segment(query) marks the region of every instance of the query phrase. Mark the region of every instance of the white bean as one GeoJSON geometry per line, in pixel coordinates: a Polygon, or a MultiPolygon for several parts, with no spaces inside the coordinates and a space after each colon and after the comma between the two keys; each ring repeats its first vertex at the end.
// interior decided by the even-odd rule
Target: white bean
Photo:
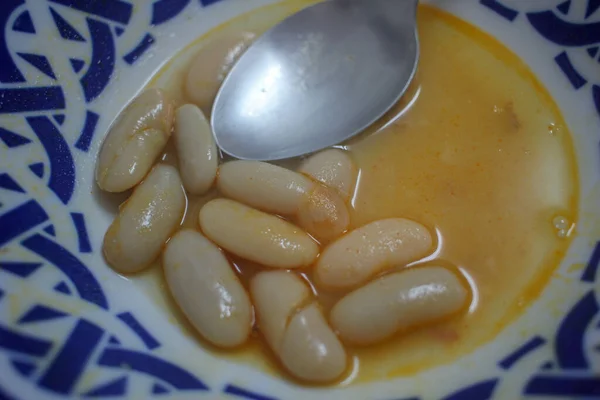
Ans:
{"type": "Polygon", "coordinates": [[[177,171],[174,167],[158,163],[152,170],[141,184],[137,187],[124,205],[120,208],[120,212],[107,231],[104,239],[103,250],[107,262],[121,273],[132,273],[140,271],[149,266],[159,255],[165,243],[181,222],[186,204],[185,194],[177,171]]]}
{"type": "Polygon", "coordinates": [[[379,273],[390,268],[403,265],[421,258],[432,248],[432,238],[430,233],[423,225],[407,219],[396,218],[377,221],[364,226],[349,233],[328,246],[323,252],[316,265],[315,271],[318,284],[331,289],[344,289],[351,288],[365,282],[379,273]]]}
{"type": "Polygon", "coordinates": [[[382,277],[351,293],[340,300],[331,311],[331,323],[343,340],[353,344],[366,345],[381,341],[400,331],[449,316],[461,310],[466,304],[468,297],[467,290],[453,273],[442,267],[421,267],[382,277]]]}
{"type": "Polygon", "coordinates": [[[251,293],[255,302],[259,327],[273,351],[292,375],[300,379],[311,382],[330,382],[340,377],[346,369],[347,357],[344,348],[328,324],[306,285],[300,278],[289,272],[275,271],[261,273],[254,277],[251,283],[251,293]]]}
{"type": "Polygon", "coordinates": [[[102,189],[109,192],[123,192],[133,187],[142,181],[165,146],[171,134],[173,119],[173,105],[161,89],[150,89],[143,92],[128,105],[111,127],[100,151],[96,173],[97,184],[102,189]]]}
{"type": "Polygon", "coordinates": [[[199,220],[201,228],[205,235],[226,250],[238,256],[265,266],[277,268],[297,268],[309,266],[313,263],[319,252],[319,248],[310,236],[297,227],[275,216],[253,209],[235,201],[224,199],[215,199],[204,205],[199,214],[199,220]]]}
{"type": "Polygon", "coordinates": [[[330,241],[340,236],[348,227],[350,223],[350,218],[348,210],[343,200],[335,191],[320,184],[303,175],[275,165],[256,161],[232,161],[221,166],[218,179],[218,187],[225,196],[231,198],[267,212],[297,217],[299,225],[320,241],[330,241]]]}
{"type": "Polygon", "coordinates": [[[218,89],[236,61],[244,52],[254,39],[255,35],[251,33],[244,32],[242,33],[222,38],[209,44],[200,51],[190,64],[185,83],[185,90],[186,94],[190,100],[201,108],[205,113],[210,114],[211,108],[218,89]]]}
{"type": "Polygon", "coordinates": [[[210,126],[203,113],[196,105],[187,104],[177,109],[175,120],[174,141],[179,160],[179,168],[184,186],[187,191],[195,195],[202,195],[210,189],[216,177],[219,157],[210,126]]]}
{"type": "Polygon", "coordinates": [[[175,300],[194,327],[209,341],[217,346],[228,348],[239,346],[245,342],[250,334],[253,318],[252,306],[248,295],[221,250],[199,233],[193,230],[182,230],[171,238],[163,254],[163,265],[168,286],[175,300]]]}
{"type": "Polygon", "coordinates": [[[330,149],[318,153],[305,160],[299,168],[299,172],[307,175],[338,191],[344,200],[348,201],[352,195],[356,184],[358,171],[353,161],[347,153],[338,149],[330,149]]]}
{"type": "Polygon", "coordinates": [[[297,213],[304,198],[313,190],[315,183],[308,178],[293,171],[268,163],[256,161],[233,161],[223,164],[220,168],[217,184],[219,189],[225,196],[267,212],[285,215],[293,215],[297,213]]]}

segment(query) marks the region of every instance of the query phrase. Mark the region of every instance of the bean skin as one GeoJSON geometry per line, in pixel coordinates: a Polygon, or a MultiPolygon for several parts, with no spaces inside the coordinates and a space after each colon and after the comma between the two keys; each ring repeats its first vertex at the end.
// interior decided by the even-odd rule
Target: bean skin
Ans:
{"type": "Polygon", "coordinates": [[[358,171],[354,163],[348,154],[344,151],[337,149],[328,149],[313,155],[308,158],[303,162],[298,171],[309,176],[325,185],[338,191],[344,200],[348,201],[352,195],[356,186],[358,171]]]}
{"type": "Polygon", "coordinates": [[[206,236],[226,250],[238,256],[265,266],[275,268],[299,268],[311,265],[319,254],[319,248],[312,238],[299,228],[277,217],[257,210],[232,200],[224,199],[217,199],[209,202],[202,208],[199,214],[199,222],[202,230],[206,236]]]}
{"type": "Polygon", "coordinates": [[[177,150],[179,162],[179,168],[184,186],[189,193],[196,195],[203,195],[210,189],[216,178],[219,156],[210,126],[203,113],[196,105],[186,104],[177,109],[175,119],[174,142],[177,150]]]}
{"type": "Polygon", "coordinates": [[[321,383],[330,382],[340,377],[347,368],[347,356],[345,350],[326,320],[305,283],[297,276],[285,270],[259,273],[251,282],[251,293],[255,303],[259,327],[271,348],[288,371],[295,377],[308,382],[321,383]]]}
{"type": "Polygon", "coordinates": [[[464,308],[469,297],[467,290],[453,273],[443,267],[421,267],[384,276],[360,288],[341,299],[331,310],[331,324],[345,342],[360,345],[368,345],[382,341],[401,331],[449,316],[464,308]]]}
{"type": "Polygon", "coordinates": [[[103,250],[106,261],[119,272],[126,273],[133,273],[141,271],[150,265],[159,255],[166,242],[181,222],[185,210],[186,202],[185,194],[177,171],[174,167],[162,164],[157,164],[146,178],[133,192],[131,196],[120,209],[119,213],[105,234],[103,250]]]}
{"type": "Polygon", "coordinates": [[[401,266],[424,257],[432,248],[432,238],[430,233],[422,224],[406,219],[396,218],[377,221],[352,231],[331,244],[324,250],[315,267],[315,276],[318,284],[328,289],[349,289],[366,282],[379,273],[396,266],[401,266]]]}
{"type": "Polygon", "coordinates": [[[174,113],[172,102],[161,89],[150,89],[143,92],[128,105],[111,127],[100,151],[96,173],[96,180],[99,187],[103,190],[109,192],[123,192],[134,187],[143,180],[164,148],[171,134],[174,113]]]}
{"type": "Polygon", "coordinates": [[[233,270],[231,265],[219,248],[198,232],[191,230],[183,230],[174,235],[169,242],[163,254],[163,266],[168,286],[176,302],[196,329],[212,344],[225,348],[235,347],[244,343],[249,337],[253,321],[253,311],[249,297],[233,270]]]}

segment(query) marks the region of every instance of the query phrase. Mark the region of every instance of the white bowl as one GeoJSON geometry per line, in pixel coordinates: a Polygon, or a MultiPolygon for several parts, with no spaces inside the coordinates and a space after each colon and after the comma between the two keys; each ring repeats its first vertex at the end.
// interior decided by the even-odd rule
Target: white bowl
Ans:
{"type": "Polygon", "coordinates": [[[105,265],[99,247],[114,210],[98,200],[92,173],[103,134],[125,104],[146,84],[149,78],[168,59],[201,34],[235,16],[275,0],[161,0],[131,3],[121,0],[1,0],[0,15],[3,24],[0,39],[0,399],[42,399],[91,397],[190,398],[302,399],[307,398],[379,399],[449,399],[600,398],[600,242],[600,185],[600,2],[592,0],[530,0],[432,1],[436,5],[484,29],[522,57],[557,102],[574,137],[581,184],[577,237],[544,292],[518,319],[487,344],[450,365],[435,367],[416,376],[341,388],[307,388],[276,378],[244,364],[236,364],[209,353],[169,322],[163,310],[150,306],[145,295],[105,265]]]}

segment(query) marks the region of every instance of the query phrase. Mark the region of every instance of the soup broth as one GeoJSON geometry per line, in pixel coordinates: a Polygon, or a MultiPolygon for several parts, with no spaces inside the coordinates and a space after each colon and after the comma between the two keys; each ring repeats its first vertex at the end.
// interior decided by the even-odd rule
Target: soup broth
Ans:
{"type": "MultiPolygon", "coordinates": [[[[340,146],[349,152],[359,170],[358,184],[350,201],[351,230],[380,219],[401,217],[421,222],[437,235],[435,254],[400,269],[432,264],[445,266],[458,272],[473,293],[467,310],[453,318],[405,332],[372,347],[346,347],[352,359],[351,369],[342,381],[346,383],[409,375],[437,365],[450,362],[490,340],[519,315],[539,294],[567,250],[577,217],[578,190],[576,165],[570,135],[554,102],[521,60],[494,39],[471,25],[432,7],[422,5],[417,12],[421,53],[418,73],[407,94],[381,121],[357,138],[340,146]]],[[[163,67],[149,85],[167,90],[179,104],[194,102],[209,115],[213,99],[230,66],[252,40],[281,19],[311,2],[293,1],[258,10],[230,21],[194,42],[163,67]],[[205,61],[194,83],[203,89],[200,95],[191,96],[185,89],[188,69],[198,56],[205,61]]],[[[178,325],[208,351],[288,377],[258,333],[254,331],[248,344],[233,351],[216,350],[199,337],[173,301],[165,284],[161,266],[157,265],[133,277],[132,282],[147,291],[154,302],[172,316],[170,321],[178,325]]],[[[203,204],[220,195],[214,190],[204,197],[189,197],[184,227],[198,229],[198,213],[203,204]]],[[[312,269],[300,270],[327,313],[341,295],[319,290],[312,282],[312,269]]],[[[232,256],[236,270],[246,288],[251,277],[265,268],[232,256]]],[[[177,165],[177,157],[170,144],[161,160],[177,165]]],[[[283,162],[285,167],[296,168],[298,159],[283,162]]]]}

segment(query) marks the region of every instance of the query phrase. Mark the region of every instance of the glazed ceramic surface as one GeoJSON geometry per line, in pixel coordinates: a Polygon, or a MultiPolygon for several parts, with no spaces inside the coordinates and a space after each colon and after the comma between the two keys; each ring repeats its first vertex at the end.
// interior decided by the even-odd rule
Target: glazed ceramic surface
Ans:
{"type": "Polygon", "coordinates": [[[449,365],[440,366],[414,376],[333,389],[305,388],[273,377],[249,366],[230,362],[209,353],[179,330],[130,283],[107,267],[101,255],[101,240],[114,212],[99,199],[93,178],[96,155],[109,124],[163,63],[198,36],[234,17],[274,0],[0,0],[0,262],[0,399],[125,398],[195,399],[199,398],[282,399],[329,398],[360,399],[481,399],[600,398],[600,210],[600,0],[454,0],[435,0],[430,2],[470,22],[499,39],[525,61],[557,102],[574,137],[581,183],[578,232],[567,255],[539,299],[491,342],[449,365]]]}

